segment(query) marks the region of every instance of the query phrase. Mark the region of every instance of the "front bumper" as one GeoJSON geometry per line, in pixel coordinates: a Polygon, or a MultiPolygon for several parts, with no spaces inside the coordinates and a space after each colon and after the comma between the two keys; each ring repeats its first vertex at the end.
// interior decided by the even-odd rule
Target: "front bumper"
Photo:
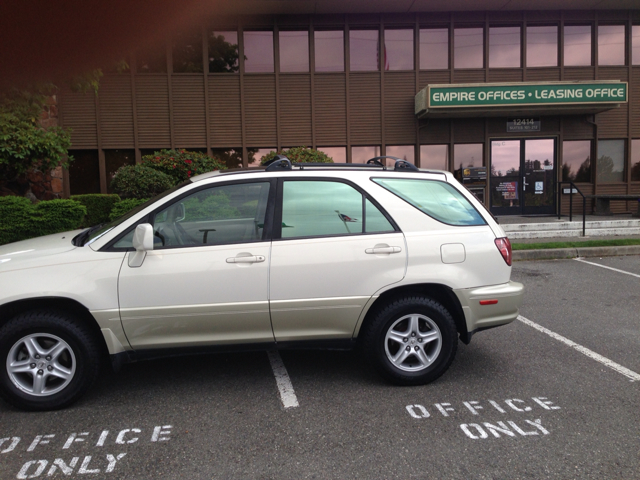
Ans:
{"type": "Polygon", "coordinates": [[[466,324],[469,335],[477,331],[510,323],[517,318],[523,298],[524,287],[521,283],[510,281],[509,283],[485,287],[453,290],[461,304],[465,317],[466,324]],[[480,301],[494,301],[498,302],[482,305],[480,301]]]}

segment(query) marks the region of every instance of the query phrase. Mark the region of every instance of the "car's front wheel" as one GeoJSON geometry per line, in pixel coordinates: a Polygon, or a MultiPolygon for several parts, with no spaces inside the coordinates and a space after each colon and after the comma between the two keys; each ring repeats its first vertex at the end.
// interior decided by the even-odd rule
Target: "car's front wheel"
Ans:
{"type": "Polygon", "coordinates": [[[62,314],[42,311],[24,313],[15,317],[0,328],[0,358],[4,360],[4,366],[0,370],[0,395],[9,403],[24,410],[48,410],[66,407],[77,400],[91,385],[98,374],[99,366],[99,348],[89,331],[76,321],[62,314]]]}
{"type": "Polygon", "coordinates": [[[377,312],[364,332],[363,345],[366,353],[380,374],[395,383],[403,385],[419,385],[428,383],[440,377],[449,367],[455,356],[457,345],[457,333],[454,321],[448,311],[439,303],[429,298],[420,296],[412,296],[397,299],[389,303],[377,312]]]}

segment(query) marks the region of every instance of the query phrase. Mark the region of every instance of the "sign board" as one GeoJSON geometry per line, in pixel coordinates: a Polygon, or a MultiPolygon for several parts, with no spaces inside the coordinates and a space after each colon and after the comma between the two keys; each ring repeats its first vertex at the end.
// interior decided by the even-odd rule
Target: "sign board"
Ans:
{"type": "Polygon", "coordinates": [[[507,120],[507,132],[537,132],[541,131],[541,122],[539,118],[515,118],[507,120]]]}
{"type": "Polygon", "coordinates": [[[415,114],[420,118],[431,115],[452,116],[472,116],[476,111],[478,115],[488,116],[504,113],[509,117],[529,118],[534,116],[568,113],[572,114],[588,112],[595,113],[616,107],[624,103],[628,103],[628,83],[609,80],[599,81],[494,83],[458,84],[438,84],[428,85],[415,95],[415,114]]]}
{"type": "Polygon", "coordinates": [[[574,188],[563,188],[563,194],[577,194],[578,192],[578,190],[574,188]]]}
{"type": "Polygon", "coordinates": [[[444,85],[429,85],[428,108],[449,107],[474,107],[549,104],[596,103],[622,103],[627,102],[627,82],[610,83],[606,82],[600,83],[591,82],[587,83],[574,83],[512,84],[444,85]]]}

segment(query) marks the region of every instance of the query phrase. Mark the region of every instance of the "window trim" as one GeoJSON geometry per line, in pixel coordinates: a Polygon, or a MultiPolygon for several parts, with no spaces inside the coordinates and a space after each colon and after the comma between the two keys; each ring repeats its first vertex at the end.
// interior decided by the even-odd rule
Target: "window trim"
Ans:
{"type": "Polygon", "coordinates": [[[398,225],[385,209],[370,195],[362,188],[358,185],[346,179],[331,177],[288,177],[286,178],[278,178],[277,192],[275,206],[275,213],[273,220],[272,241],[283,241],[307,239],[347,237],[400,233],[402,232],[398,225]],[[353,188],[362,195],[362,204],[365,215],[363,223],[363,230],[366,230],[366,200],[369,200],[383,215],[395,230],[386,232],[365,232],[332,234],[324,235],[303,236],[282,238],[283,187],[285,182],[298,181],[316,182],[320,181],[338,183],[343,183],[353,188]]]}
{"type": "Polygon", "coordinates": [[[159,212],[180,201],[185,198],[204,190],[225,186],[258,183],[269,183],[270,187],[265,214],[265,218],[262,239],[258,241],[231,243],[227,243],[215,245],[185,245],[165,246],[152,250],[168,250],[180,248],[189,248],[214,247],[228,245],[244,245],[254,243],[261,243],[271,240],[276,194],[276,179],[263,178],[261,179],[249,179],[210,183],[191,189],[172,199],[157,206],[154,210],[137,221],[128,228],[108,242],[100,251],[113,252],[126,252],[133,251],[133,248],[116,248],[114,245],[139,225],[145,223],[153,224],[155,217],[159,212]]]}

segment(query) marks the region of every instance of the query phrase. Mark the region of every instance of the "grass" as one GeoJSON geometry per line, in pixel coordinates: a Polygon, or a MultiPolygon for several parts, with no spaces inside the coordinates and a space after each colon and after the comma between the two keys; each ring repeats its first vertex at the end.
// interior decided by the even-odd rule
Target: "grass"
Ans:
{"type": "Polygon", "coordinates": [[[599,247],[606,246],[617,246],[640,245],[640,239],[615,239],[611,240],[596,240],[565,242],[528,243],[512,243],[512,249],[515,250],[552,249],[569,248],[599,247]]]}

